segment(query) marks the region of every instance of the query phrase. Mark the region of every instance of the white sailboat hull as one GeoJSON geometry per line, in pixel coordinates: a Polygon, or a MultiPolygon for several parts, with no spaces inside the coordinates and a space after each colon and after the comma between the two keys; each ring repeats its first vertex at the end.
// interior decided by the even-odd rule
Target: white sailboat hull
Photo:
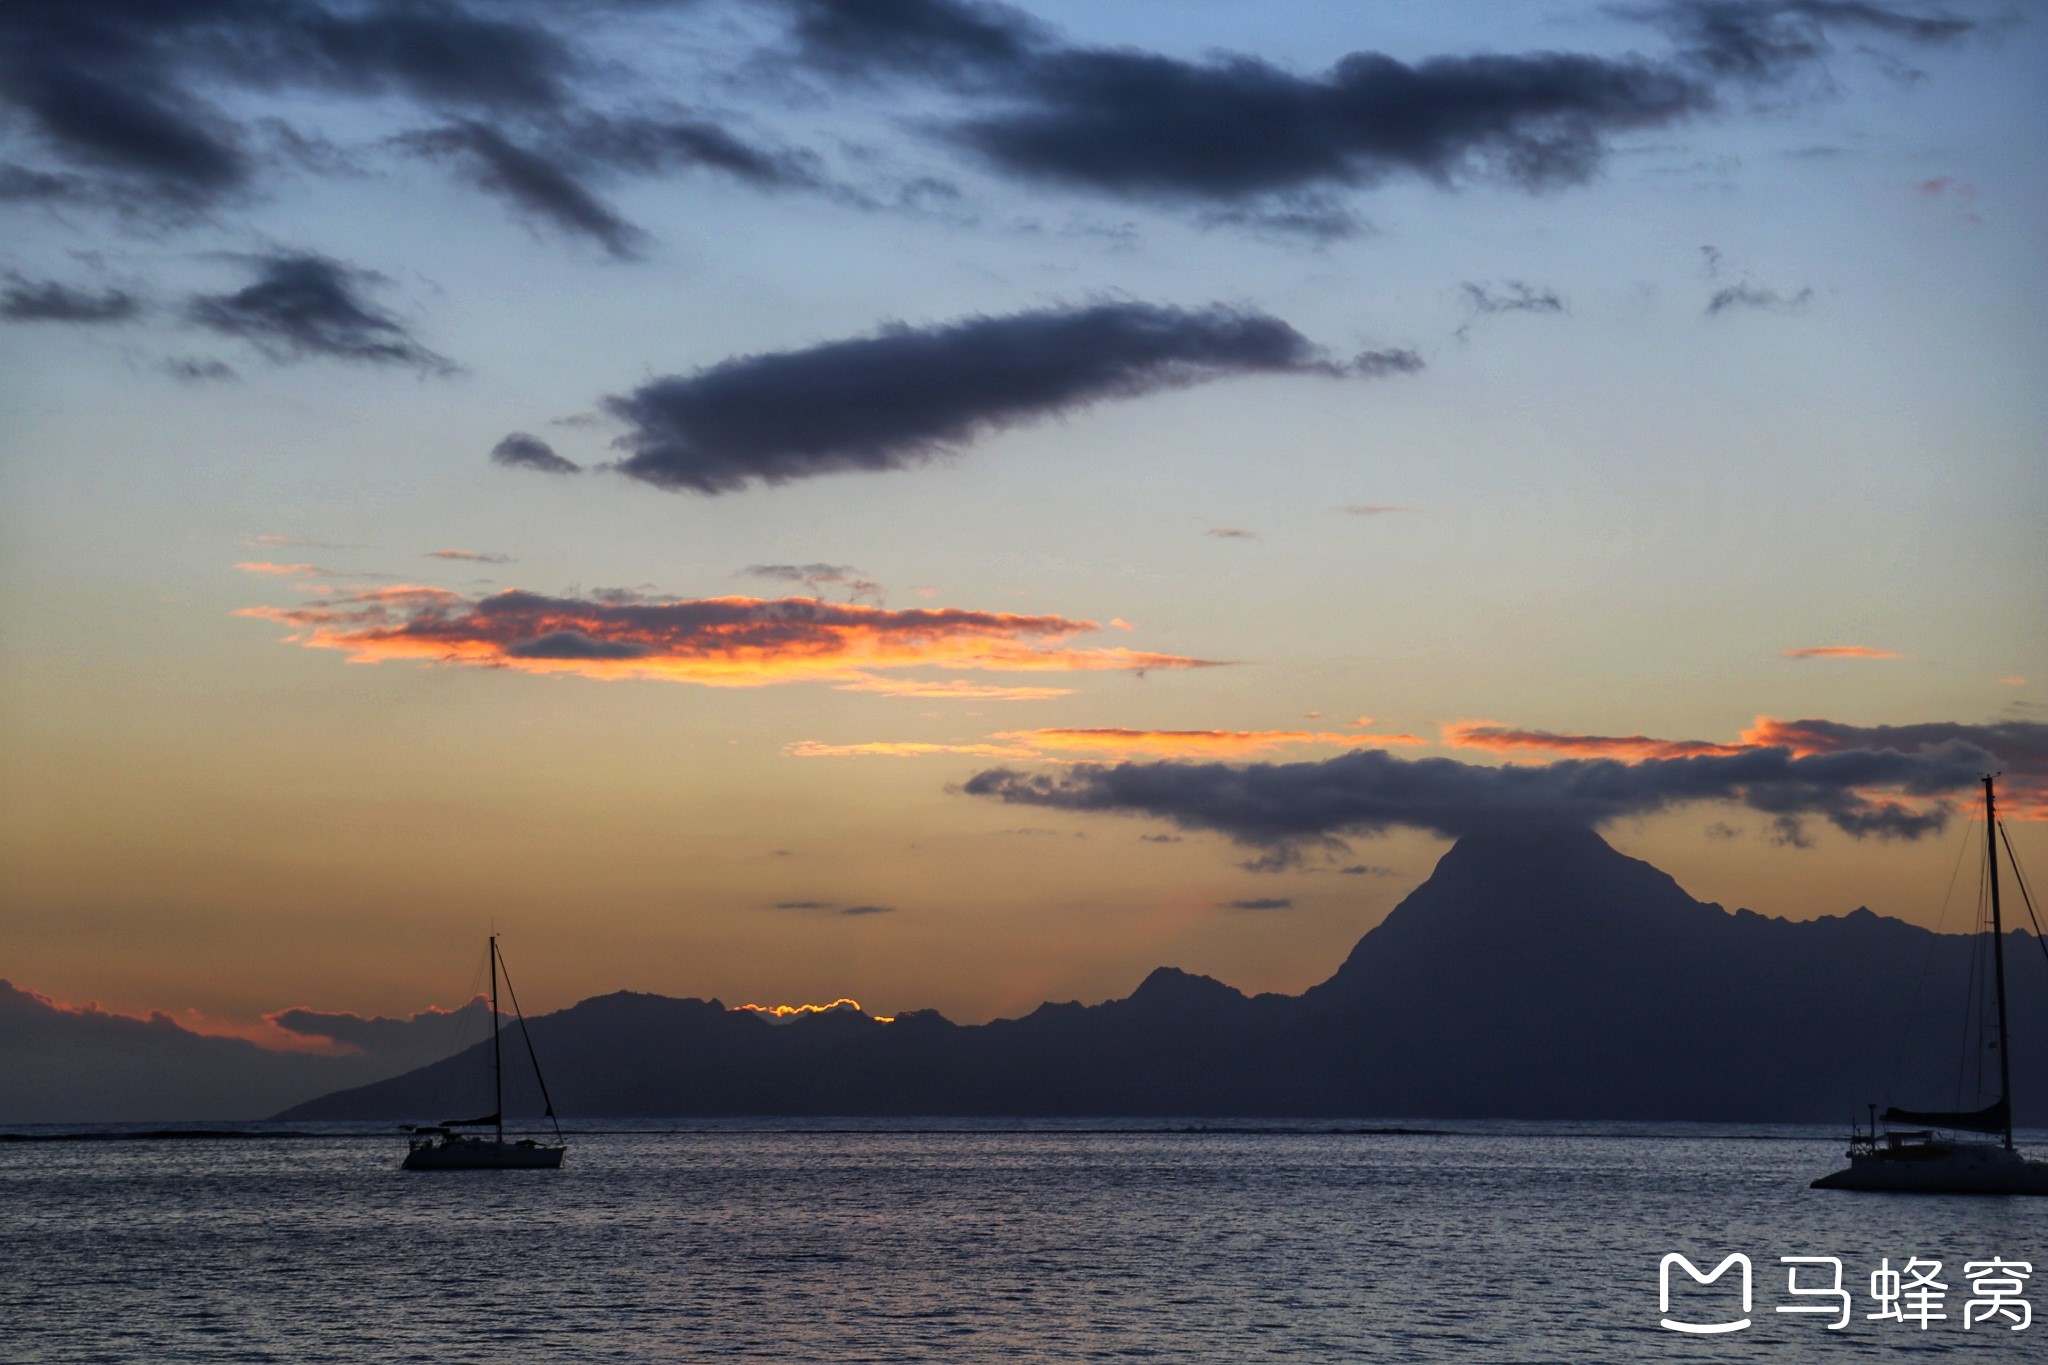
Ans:
{"type": "Polygon", "coordinates": [[[1849,1167],[1813,1181],[1810,1188],[1870,1192],[1993,1195],[2048,1195],[2048,1162],[2036,1161],[1991,1143],[1943,1142],[1910,1145],[1894,1150],[1881,1149],[1874,1153],[1852,1152],[1849,1167]]]}

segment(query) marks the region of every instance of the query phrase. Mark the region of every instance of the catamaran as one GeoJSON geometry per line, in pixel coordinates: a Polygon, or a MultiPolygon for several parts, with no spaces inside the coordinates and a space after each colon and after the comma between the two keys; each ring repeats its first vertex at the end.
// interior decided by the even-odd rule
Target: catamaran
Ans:
{"type": "MultiPolygon", "coordinates": [[[[1996,994],[1996,1019],[1999,1091],[1994,1103],[1968,1111],[1909,1110],[1890,1106],[1879,1117],[1873,1104],[1868,1132],[1852,1127],[1847,1168],[1812,1181],[1812,1189],[1904,1193],[2048,1195],[2048,1162],[2028,1158],[2015,1147],[2012,1122],[2010,1054],[1998,858],[2003,831],[1997,819],[1992,775],[1983,777],[1985,808],[1990,927],[1996,994]]],[[[2031,918],[2034,910],[2008,840],[2005,849],[2031,918]]]]}
{"type": "Polygon", "coordinates": [[[489,938],[492,1057],[494,1107],[491,1113],[477,1118],[444,1120],[434,1125],[407,1125],[405,1130],[413,1134],[402,1168],[408,1170],[559,1169],[566,1151],[558,1121],[508,972],[504,972],[496,935],[489,938]],[[504,1129],[503,1069],[498,986],[502,974],[545,1107],[545,1115],[554,1126],[555,1143],[549,1144],[525,1137],[507,1141],[504,1129]],[[494,1130],[493,1137],[474,1136],[458,1130],[488,1127],[494,1130]]]}

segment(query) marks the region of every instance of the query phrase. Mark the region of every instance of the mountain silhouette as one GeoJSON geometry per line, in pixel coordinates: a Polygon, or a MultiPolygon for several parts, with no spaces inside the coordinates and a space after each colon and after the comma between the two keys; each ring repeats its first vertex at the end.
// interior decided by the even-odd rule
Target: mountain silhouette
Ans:
{"type": "MultiPolygon", "coordinates": [[[[884,1023],[845,1010],[776,1023],[711,1002],[623,992],[587,1000],[529,1024],[560,1112],[576,1116],[873,1115],[1377,1116],[1677,1120],[1844,1121],[1868,1100],[1970,1108],[1996,1075],[1996,1058],[1969,1042],[1962,1017],[1986,947],[1981,936],[1941,935],[1867,911],[1797,923],[1696,901],[1655,866],[1619,853],[1589,829],[1468,835],[1445,853],[1432,875],[1360,941],[1331,978],[1298,996],[1247,996],[1216,980],[1162,966],[1126,998],[1093,1005],[1046,1003],[1024,1017],[962,1027],[924,1010],[884,1023]]],[[[286,1110],[283,1119],[433,1119],[489,1109],[487,1045],[452,1059],[286,1110]]],[[[2014,930],[2007,945],[2017,1119],[2048,1123],[2048,967],[2030,936],[2014,930]]],[[[542,1106],[515,1033],[506,1036],[507,1113],[538,1114],[542,1106]]]]}

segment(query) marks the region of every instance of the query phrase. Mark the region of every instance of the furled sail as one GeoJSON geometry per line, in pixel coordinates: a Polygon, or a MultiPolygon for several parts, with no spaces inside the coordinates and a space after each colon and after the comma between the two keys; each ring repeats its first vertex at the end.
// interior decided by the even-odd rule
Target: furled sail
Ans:
{"type": "Polygon", "coordinates": [[[1883,1113],[1885,1123],[1912,1124],[1935,1128],[1997,1134],[2007,1132],[2010,1122],[2010,1106],[2008,1100],[2002,1099],[1992,1105],[1973,1111],[1914,1111],[1890,1107],[1883,1113]]]}

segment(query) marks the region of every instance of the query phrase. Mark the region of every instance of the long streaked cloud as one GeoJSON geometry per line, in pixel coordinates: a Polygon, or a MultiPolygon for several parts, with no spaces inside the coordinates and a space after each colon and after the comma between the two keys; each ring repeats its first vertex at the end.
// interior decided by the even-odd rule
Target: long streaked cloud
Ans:
{"type": "Polygon", "coordinates": [[[185,305],[185,316],[198,326],[251,343],[274,362],[323,357],[368,364],[409,367],[423,373],[448,374],[456,367],[421,344],[396,317],[369,300],[368,290],[383,281],[380,275],[314,253],[281,253],[248,259],[255,280],[237,291],[193,296],[185,305]]]}
{"type": "Polygon", "coordinates": [[[795,350],[734,358],[686,376],[665,376],[603,402],[629,429],[614,443],[628,454],[611,468],[661,488],[713,494],[841,472],[903,469],[960,449],[986,434],[1074,412],[1091,404],[1246,374],[1340,375],[1350,372],[1277,317],[1222,305],[1193,309],[1129,302],[1106,302],[915,327],[897,324],[870,335],[795,350]]]}
{"type": "Polygon", "coordinates": [[[1428,742],[1416,736],[1290,731],[1199,730],[1152,730],[1121,728],[1043,728],[994,732],[981,741],[953,743],[905,741],[872,741],[838,744],[806,740],[784,746],[784,754],[797,757],[919,757],[943,755],[1004,759],[1038,759],[1057,755],[1183,757],[1240,756],[1296,747],[1336,747],[1351,748],[1420,745],[1428,742]]]}
{"type": "Polygon", "coordinates": [[[963,784],[967,794],[1055,809],[1150,816],[1187,828],[1219,831],[1246,845],[1284,850],[1399,827],[1420,828],[1450,837],[1491,829],[1601,824],[1699,802],[1732,802],[1766,813],[1786,839],[1800,840],[1802,820],[1818,817],[1850,835],[1913,838],[1940,829],[1983,772],[2003,770],[2008,812],[2018,818],[2048,818],[2048,724],[2018,721],[1862,727],[1820,720],[1778,721],[1765,717],[1731,745],[1472,727],[1452,732],[1458,742],[1499,751],[1544,749],[1574,755],[1553,762],[1484,766],[1443,758],[1411,760],[1365,749],[1317,762],[1248,764],[1149,762],[1080,765],[1053,772],[988,769],[963,784]]]}
{"type": "Polygon", "coordinates": [[[1782,657],[1797,659],[1811,659],[1818,658],[1884,661],[1904,660],[1911,656],[1880,648],[1858,645],[1831,645],[1788,649],[1782,652],[1782,657]]]}
{"type": "Polygon", "coordinates": [[[140,299],[132,293],[117,288],[85,289],[54,280],[34,280],[11,271],[4,273],[5,286],[0,286],[0,320],[15,322],[50,322],[106,325],[137,320],[144,308],[140,299]]]}
{"type": "Polygon", "coordinates": [[[1220,54],[1197,62],[1134,49],[1077,47],[1013,8],[967,0],[780,0],[793,14],[796,55],[820,71],[857,81],[921,78],[971,97],[979,106],[929,126],[1004,174],[1122,197],[1207,205],[1211,219],[1251,222],[1301,221],[1322,238],[1354,233],[1357,223],[1330,195],[1405,176],[1445,185],[1484,179],[1537,191],[1592,178],[1617,135],[1675,125],[1722,107],[1724,87],[1754,88],[1820,69],[1832,29],[1861,30],[1916,44],[1947,43],[1977,27],[1968,19],[1925,18],[1860,0],[1687,0],[1671,4],[1617,7],[1615,12],[1665,30],[1677,48],[1662,60],[1549,52],[1440,56],[1409,62],[1366,50],[1344,55],[1320,75],[1301,75],[1249,55],[1220,54]]]}
{"type": "Polygon", "coordinates": [[[295,608],[254,607],[238,613],[291,626],[290,640],[307,647],[340,650],[361,663],[405,659],[607,679],[652,678],[734,688],[810,680],[868,688],[894,670],[1043,672],[1176,670],[1211,666],[1211,661],[1152,652],[1075,645],[1074,638],[1101,629],[1096,621],[948,608],[898,610],[805,598],[764,599],[745,597],[663,600],[628,593],[558,598],[514,589],[479,598],[423,585],[395,585],[330,597],[295,608]]]}

